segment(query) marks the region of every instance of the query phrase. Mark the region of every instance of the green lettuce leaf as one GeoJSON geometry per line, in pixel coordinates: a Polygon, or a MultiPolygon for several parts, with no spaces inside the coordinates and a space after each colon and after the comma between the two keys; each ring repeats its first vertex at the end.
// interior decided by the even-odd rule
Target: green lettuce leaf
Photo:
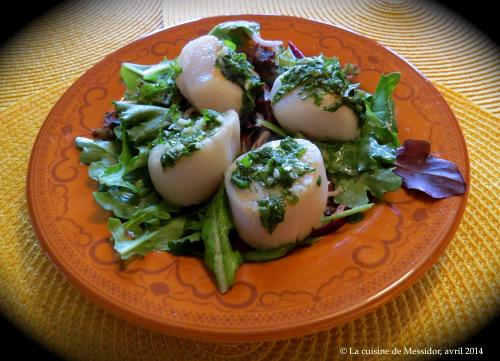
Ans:
{"type": "MultiPolygon", "coordinates": [[[[119,101],[121,102],[115,102],[115,107],[122,124],[126,129],[131,141],[135,145],[139,145],[148,143],[157,138],[163,128],[169,124],[170,117],[176,112],[177,108],[173,107],[169,109],[161,107],[149,105],[140,105],[128,102],[119,101]]],[[[123,129],[121,129],[121,137],[123,137],[123,129]]]]}
{"type": "Polygon", "coordinates": [[[126,169],[127,172],[131,172],[135,170],[143,167],[147,167],[149,154],[150,150],[148,145],[144,145],[142,146],[138,146],[135,148],[139,151],[137,155],[132,157],[127,164],[126,169]]]}
{"type": "Polygon", "coordinates": [[[337,142],[333,143],[315,142],[315,143],[321,151],[327,172],[331,175],[344,175],[354,177],[364,172],[370,172],[375,170],[384,165],[393,165],[396,159],[396,148],[391,145],[383,144],[379,144],[373,137],[365,136],[349,142],[337,142]]]}
{"type": "Polygon", "coordinates": [[[290,48],[289,46],[288,48],[278,54],[278,62],[280,69],[281,67],[281,72],[283,72],[292,67],[296,65],[297,61],[297,59],[290,48]]]}
{"type": "Polygon", "coordinates": [[[186,220],[181,217],[173,219],[165,225],[160,227],[145,231],[141,234],[133,234],[133,236],[129,236],[129,230],[126,229],[126,225],[116,218],[110,217],[108,220],[108,227],[111,233],[114,244],[114,248],[123,260],[127,259],[135,255],[145,255],[153,251],[164,251],[169,249],[168,242],[181,238],[184,231],[186,220]]]}
{"type": "Polygon", "coordinates": [[[118,163],[113,165],[107,166],[101,161],[101,162],[92,163],[89,169],[89,173],[93,178],[98,180],[101,185],[105,185],[109,187],[114,186],[118,186],[126,188],[136,192],[138,192],[138,187],[127,180],[125,178],[128,163],[132,158],[130,146],[125,132],[122,136],[122,149],[118,159],[118,163]]]}
{"type": "Polygon", "coordinates": [[[397,126],[395,118],[395,111],[394,102],[392,98],[392,95],[400,79],[400,73],[391,73],[387,75],[382,74],[380,78],[372,99],[372,105],[371,109],[376,116],[382,121],[385,126],[395,132],[397,132],[397,126]]]}
{"type": "Polygon", "coordinates": [[[176,85],[175,80],[182,70],[175,60],[174,61],[164,60],[158,64],[149,66],[127,63],[123,63],[120,72],[121,77],[126,87],[125,99],[129,101],[134,101],[140,104],[145,104],[158,105],[168,107],[174,104],[180,104],[183,99],[176,85]]]}
{"type": "Polygon", "coordinates": [[[76,146],[81,150],[80,157],[80,162],[87,164],[98,161],[106,160],[110,163],[116,163],[118,156],[120,152],[120,146],[119,142],[113,141],[94,140],[83,137],[76,137],[75,142],[76,146]]]}
{"type": "Polygon", "coordinates": [[[123,63],[120,69],[120,75],[126,87],[125,99],[130,100],[135,100],[136,94],[138,89],[139,83],[142,78],[143,72],[150,67],[146,65],[133,64],[129,63],[123,63]]]}
{"type": "Polygon", "coordinates": [[[202,225],[202,239],[205,246],[205,264],[215,275],[219,290],[223,293],[227,292],[234,282],[235,276],[238,269],[242,262],[242,258],[239,251],[233,251],[229,239],[229,232],[233,227],[227,198],[224,187],[221,187],[210,203],[206,212],[202,225]]]}
{"type": "Polygon", "coordinates": [[[364,173],[357,177],[339,176],[334,178],[335,187],[339,187],[342,191],[339,195],[334,198],[335,202],[339,204],[345,204],[351,208],[357,207],[370,203],[366,193],[369,192],[380,200],[382,198],[384,193],[397,190],[401,187],[402,181],[400,177],[393,173],[393,168],[380,168],[368,173],[364,173]]]}
{"type": "Polygon", "coordinates": [[[364,120],[359,137],[353,141],[345,142],[314,142],[321,151],[328,175],[336,187],[341,189],[342,193],[335,197],[335,202],[345,204],[351,208],[369,203],[367,192],[380,199],[385,192],[397,190],[401,185],[401,178],[393,173],[399,142],[397,135],[397,129],[394,112],[394,105],[392,94],[399,79],[399,72],[381,76],[376,92],[372,95],[365,92],[359,91],[359,95],[365,104],[364,120]]]}
{"type": "MultiPolygon", "coordinates": [[[[114,215],[122,219],[131,219],[139,210],[153,205],[160,204],[161,197],[152,189],[147,195],[141,197],[138,194],[126,189],[122,189],[119,187],[110,187],[107,191],[95,192],[93,193],[95,201],[104,209],[113,212],[114,215]]],[[[175,207],[169,206],[164,209],[169,212],[179,211],[175,207]]]]}
{"type": "Polygon", "coordinates": [[[168,251],[176,255],[185,255],[192,254],[199,255],[203,256],[203,242],[201,242],[201,232],[195,232],[188,235],[178,239],[169,241],[167,245],[168,247],[168,251]]]}
{"type": "Polygon", "coordinates": [[[142,231],[142,227],[147,226],[159,226],[162,222],[171,219],[172,208],[168,207],[170,206],[164,202],[159,202],[161,203],[151,205],[143,208],[142,207],[137,210],[130,219],[125,222],[125,228],[135,233],[139,233],[142,231]]]}
{"type": "Polygon", "coordinates": [[[254,35],[260,36],[260,26],[257,22],[241,21],[232,21],[228,22],[225,22],[217,25],[208,33],[214,36],[221,40],[226,40],[231,42],[236,45],[237,48],[244,46],[248,40],[250,38],[254,35]]]}

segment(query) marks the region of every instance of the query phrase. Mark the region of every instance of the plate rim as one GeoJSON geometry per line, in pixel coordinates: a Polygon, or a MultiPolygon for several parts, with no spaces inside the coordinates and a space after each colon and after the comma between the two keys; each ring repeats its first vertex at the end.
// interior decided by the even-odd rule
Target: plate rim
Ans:
{"type": "Polygon", "coordinates": [[[339,326],[369,313],[394,299],[415,284],[436,262],[448,246],[461,223],[467,205],[470,188],[470,159],[466,141],[461,126],[447,102],[431,81],[404,57],[376,40],[343,26],[314,19],[285,15],[243,14],[221,15],[195,19],[164,28],[156,30],[123,45],[106,55],[100,60],[91,66],[66,89],[53,106],[39,129],[31,150],[26,181],[26,196],[29,216],[38,241],[43,252],[62,274],[75,288],[92,302],[106,311],[137,326],[169,335],[204,341],[241,342],[257,342],[304,336],[339,326]],[[400,59],[410,67],[433,89],[444,105],[443,110],[449,113],[458,128],[459,140],[464,150],[463,154],[465,165],[462,174],[466,184],[466,189],[457,212],[456,220],[444,235],[443,239],[428,257],[419,259],[410,271],[372,297],[343,310],[340,314],[334,316],[324,315],[296,325],[288,323],[284,326],[273,325],[271,329],[261,329],[255,326],[251,329],[225,330],[212,329],[208,334],[206,328],[187,327],[179,324],[167,323],[145,317],[134,310],[113,302],[108,298],[101,297],[100,292],[91,285],[75,276],[54,253],[41,229],[38,212],[34,205],[34,196],[35,192],[33,179],[35,151],[42,139],[42,133],[48,126],[48,122],[62,99],[88,77],[91,70],[106,62],[124,48],[141,42],[160,33],[172,31],[173,29],[208,20],[226,21],[240,19],[256,20],[259,18],[280,18],[317,23],[359,36],[379,47],[383,48],[394,56],[400,59]]]}

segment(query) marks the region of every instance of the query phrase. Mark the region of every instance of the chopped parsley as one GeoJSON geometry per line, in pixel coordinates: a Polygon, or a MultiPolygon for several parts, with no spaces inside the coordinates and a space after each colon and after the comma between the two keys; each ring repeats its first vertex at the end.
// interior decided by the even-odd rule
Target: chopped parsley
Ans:
{"type": "Polygon", "coordinates": [[[207,138],[215,134],[223,121],[220,113],[212,110],[203,110],[201,116],[194,119],[190,118],[186,119],[179,116],[175,117],[172,122],[161,134],[158,143],[164,145],[164,151],[160,159],[161,163],[163,167],[172,167],[179,158],[190,155],[197,150],[201,149],[203,141],[207,138]]]}
{"type": "Polygon", "coordinates": [[[306,57],[301,59],[297,59],[294,65],[284,72],[281,78],[281,86],[271,99],[274,104],[295,88],[299,87],[299,94],[306,98],[311,98],[317,106],[324,106],[323,109],[327,111],[334,112],[343,104],[348,105],[359,115],[364,112],[364,103],[357,91],[359,84],[350,84],[336,57],[329,58],[322,55],[314,57],[306,57]],[[336,95],[330,104],[322,105],[324,98],[327,94],[336,95]]]}
{"type": "Polygon", "coordinates": [[[269,196],[258,200],[258,207],[260,214],[261,223],[266,230],[271,234],[279,223],[283,222],[286,210],[287,203],[283,197],[277,194],[270,194],[269,196]]]}
{"type": "Polygon", "coordinates": [[[231,179],[236,186],[243,189],[248,188],[252,182],[256,182],[268,189],[279,187],[286,189],[290,188],[296,180],[305,174],[315,170],[306,162],[300,160],[300,157],[305,154],[306,148],[290,137],[281,140],[279,147],[273,148],[266,146],[249,152],[243,157],[236,162],[237,168],[233,171],[231,179]]]}
{"type": "Polygon", "coordinates": [[[316,184],[319,188],[321,186],[322,182],[322,178],[323,177],[319,176],[316,182],[316,184]]]}
{"type": "Polygon", "coordinates": [[[258,201],[261,223],[267,231],[271,234],[279,223],[283,221],[287,204],[294,204],[298,202],[298,198],[296,194],[292,193],[290,189],[296,180],[306,174],[316,170],[300,159],[306,153],[306,148],[290,136],[280,141],[280,145],[275,148],[267,146],[251,151],[246,154],[236,162],[236,168],[231,175],[231,180],[239,189],[248,189],[252,183],[256,183],[265,188],[275,190],[267,197],[263,198],[258,201]]]}
{"type": "Polygon", "coordinates": [[[243,90],[243,105],[240,111],[244,114],[251,112],[254,109],[257,92],[263,83],[262,82],[259,75],[255,71],[253,66],[247,59],[246,55],[243,53],[238,53],[229,47],[225,46],[218,55],[216,62],[216,66],[220,69],[224,77],[228,80],[240,86],[243,90]]]}

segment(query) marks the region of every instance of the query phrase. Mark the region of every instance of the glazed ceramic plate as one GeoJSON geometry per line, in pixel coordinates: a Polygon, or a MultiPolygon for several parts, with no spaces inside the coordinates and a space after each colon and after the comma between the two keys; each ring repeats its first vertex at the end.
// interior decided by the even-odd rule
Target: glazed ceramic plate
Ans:
{"type": "Polygon", "coordinates": [[[201,259],[190,257],[177,257],[167,253],[153,253],[121,270],[115,259],[107,228],[108,214],[94,202],[92,194],[97,184],[87,176],[87,166],[80,164],[74,142],[76,136],[92,136],[92,129],[101,125],[104,113],[112,108],[111,101],[122,98],[124,90],[119,75],[120,63],[127,62],[149,64],[177,56],[188,41],[205,34],[216,24],[233,19],[255,20],[261,24],[263,38],[290,40],[308,56],[323,53],[360,66],[361,72],[358,78],[364,90],[373,91],[381,73],[401,71],[401,81],[394,93],[400,141],[409,138],[430,140],[433,152],[456,163],[468,183],[469,175],[467,151],[459,126],[448,106],[433,85],[403,59],[374,41],[344,29],[300,18],[280,16],[231,16],[204,19],[163,30],[136,41],[111,54],[88,71],[62,96],[49,115],[40,132],[33,149],[28,175],[28,201],[33,224],[43,249],[73,284],[94,302],[108,311],[140,326],[173,335],[206,340],[237,341],[257,341],[303,335],[335,326],[368,312],[393,298],[407,288],[432,265],[451,239],[464,211],[466,196],[434,201],[416,197],[403,190],[387,195],[385,202],[370,210],[362,222],[344,227],[310,247],[302,248],[281,259],[266,263],[244,264],[238,272],[235,286],[226,294],[221,296],[201,259]]]}

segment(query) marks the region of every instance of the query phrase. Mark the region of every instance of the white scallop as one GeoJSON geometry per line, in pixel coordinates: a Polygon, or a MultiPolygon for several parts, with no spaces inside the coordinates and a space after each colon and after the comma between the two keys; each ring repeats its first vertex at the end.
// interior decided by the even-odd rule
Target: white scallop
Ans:
{"type": "MultiPolygon", "coordinates": [[[[353,110],[344,104],[334,112],[329,112],[322,108],[335,102],[339,95],[327,94],[324,98],[321,106],[315,105],[313,99],[308,97],[303,100],[303,95],[299,94],[299,88],[295,88],[284,96],[276,103],[272,105],[274,115],[282,128],[293,134],[300,132],[313,139],[323,141],[346,141],[354,139],[359,136],[358,119],[353,110]]],[[[272,98],[282,85],[281,76],[275,80],[270,95],[272,98]]]]}
{"type": "Polygon", "coordinates": [[[148,160],[148,167],[154,187],[167,202],[180,206],[188,206],[200,203],[207,200],[216,192],[223,180],[224,171],[239,153],[240,145],[240,127],[238,115],[233,109],[222,115],[224,122],[214,135],[202,141],[202,147],[188,156],[184,156],[177,160],[173,166],[163,168],[160,160],[164,150],[164,145],[160,144],[154,147],[150,153],[148,160]]]}
{"type": "Polygon", "coordinates": [[[215,37],[211,35],[205,35],[190,42],[184,46],[178,59],[178,62],[182,69],[182,73],[176,78],[176,83],[183,96],[187,98],[189,102],[199,110],[206,109],[211,109],[222,112],[232,109],[239,111],[242,105],[243,90],[238,85],[227,80],[216,65],[217,54],[224,49],[220,41],[215,37]]]}
{"type": "MultiPolygon", "coordinates": [[[[278,247],[284,244],[291,243],[305,239],[313,229],[321,226],[321,219],[326,205],[328,193],[328,183],[322,157],[318,148],[312,143],[306,140],[296,140],[308,149],[301,159],[311,165],[316,171],[304,175],[295,182],[291,189],[299,198],[298,203],[287,205],[284,219],[271,234],[262,226],[257,201],[268,195],[269,191],[255,184],[248,189],[240,189],[231,182],[231,175],[236,166],[236,160],[225,172],[225,184],[235,225],[242,240],[256,249],[270,249],[278,247]],[[321,185],[317,185],[318,176],[322,178],[321,185]]],[[[263,147],[270,146],[274,148],[279,146],[279,140],[264,144],[263,147]]]]}

